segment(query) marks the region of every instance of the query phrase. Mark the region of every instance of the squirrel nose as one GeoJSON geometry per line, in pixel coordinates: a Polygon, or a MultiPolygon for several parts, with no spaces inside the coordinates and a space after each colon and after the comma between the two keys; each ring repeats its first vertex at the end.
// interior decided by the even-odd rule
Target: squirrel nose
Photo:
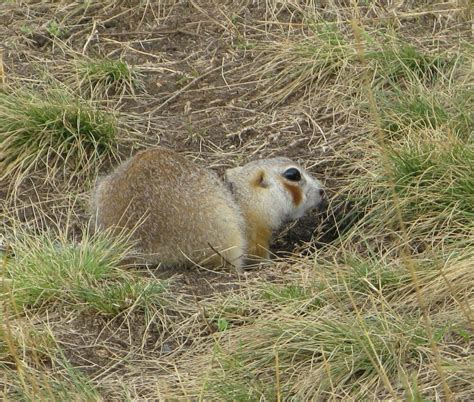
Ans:
{"type": "Polygon", "coordinates": [[[318,209],[319,212],[323,212],[327,209],[329,205],[329,201],[327,197],[326,193],[324,189],[319,189],[318,191],[320,198],[318,209]]]}

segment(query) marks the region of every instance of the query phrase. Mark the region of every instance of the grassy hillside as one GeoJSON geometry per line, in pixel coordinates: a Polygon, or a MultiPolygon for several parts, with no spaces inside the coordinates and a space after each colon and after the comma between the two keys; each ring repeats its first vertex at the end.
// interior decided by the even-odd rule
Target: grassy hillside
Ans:
{"type": "Polygon", "coordinates": [[[467,1],[305,1],[227,2],[163,0],[106,2],[3,2],[1,9],[0,113],[0,398],[8,400],[278,400],[469,400],[474,398],[474,159],[472,5],[467,1]],[[225,169],[257,158],[284,155],[299,161],[324,184],[330,199],[327,211],[314,213],[286,229],[273,242],[274,262],[239,273],[147,267],[123,268],[119,262],[131,246],[128,238],[89,233],[89,195],[96,179],[138,150],[160,144],[181,151],[191,159],[222,174],[225,169]]]}

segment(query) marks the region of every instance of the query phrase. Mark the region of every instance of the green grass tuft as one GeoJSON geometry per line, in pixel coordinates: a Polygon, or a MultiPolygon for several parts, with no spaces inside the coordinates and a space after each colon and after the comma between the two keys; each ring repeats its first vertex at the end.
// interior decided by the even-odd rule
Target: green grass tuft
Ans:
{"type": "Polygon", "coordinates": [[[474,123],[473,116],[463,98],[465,94],[461,91],[457,96],[459,100],[425,88],[417,91],[403,91],[398,89],[390,93],[380,93],[380,102],[382,113],[382,121],[384,130],[391,136],[398,135],[404,135],[412,130],[427,129],[436,129],[440,128],[453,133],[467,141],[471,135],[474,128],[474,123]]]}
{"type": "Polygon", "coordinates": [[[163,282],[146,280],[130,274],[118,267],[130,248],[124,239],[112,237],[102,234],[91,236],[85,236],[78,245],[63,238],[57,238],[49,233],[39,236],[23,235],[16,240],[12,246],[14,255],[7,260],[6,273],[9,280],[8,288],[12,301],[17,308],[30,309],[40,309],[55,303],[62,303],[73,305],[78,309],[83,309],[110,315],[115,315],[131,307],[148,308],[163,301],[163,294],[167,287],[163,282]]]}
{"type": "Polygon", "coordinates": [[[366,54],[367,59],[374,65],[374,69],[380,80],[384,83],[404,83],[412,81],[414,78],[427,83],[432,83],[441,75],[449,73],[454,64],[453,60],[438,53],[432,55],[423,52],[401,41],[396,41],[396,43],[383,43],[380,50],[369,50],[366,54]]]}
{"type": "Polygon", "coordinates": [[[117,140],[117,122],[113,114],[103,112],[92,103],[78,97],[64,87],[58,87],[51,89],[29,88],[22,87],[13,92],[0,91],[0,160],[1,178],[5,178],[8,174],[19,172],[26,173],[41,163],[56,167],[60,165],[64,168],[83,169],[104,155],[114,153],[117,140]]]}
{"type": "Polygon", "coordinates": [[[355,224],[350,234],[361,233],[386,236],[389,230],[400,230],[397,208],[401,215],[412,240],[423,242],[430,237],[430,241],[459,242],[461,235],[466,241],[471,237],[474,215],[474,142],[464,141],[454,134],[442,129],[410,130],[402,140],[392,143],[385,153],[367,161],[372,165],[368,175],[356,180],[348,191],[355,201],[358,210],[365,211],[364,217],[355,224]],[[387,175],[385,162],[388,161],[391,171],[387,175]]]}
{"type": "Polygon", "coordinates": [[[402,197],[411,201],[415,211],[414,216],[430,212],[444,213],[449,210],[463,216],[468,220],[474,218],[474,144],[466,144],[458,142],[453,144],[446,143],[436,144],[434,139],[412,144],[408,143],[399,148],[391,150],[388,155],[392,164],[396,191],[402,197]]]}
{"type": "Polygon", "coordinates": [[[90,58],[85,59],[81,59],[74,64],[81,83],[81,87],[88,89],[93,93],[104,91],[107,93],[112,90],[116,93],[124,93],[122,92],[134,93],[134,89],[140,86],[140,78],[136,69],[125,61],[120,59],[117,60],[103,57],[94,59],[90,58]]]}
{"type": "Polygon", "coordinates": [[[290,309],[296,306],[296,310],[303,309],[304,311],[308,311],[319,308],[327,301],[320,295],[325,291],[325,286],[322,284],[315,284],[311,287],[308,288],[295,284],[288,283],[283,285],[269,284],[262,289],[261,295],[262,299],[279,306],[283,306],[290,309]]]}

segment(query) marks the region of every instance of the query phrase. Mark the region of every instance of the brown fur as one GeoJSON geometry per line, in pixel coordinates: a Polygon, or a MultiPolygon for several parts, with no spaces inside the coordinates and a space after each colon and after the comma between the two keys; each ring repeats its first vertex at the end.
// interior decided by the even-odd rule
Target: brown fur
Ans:
{"type": "Polygon", "coordinates": [[[99,181],[92,200],[98,227],[129,232],[136,243],[137,261],[164,265],[191,265],[195,263],[213,267],[230,264],[239,267],[244,263],[244,256],[268,259],[272,232],[279,229],[288,219],[296,219],[319,202],[320,184],[300,168],[304,179],[297,183],[290,183],[281,177],[287,166],[298,166],[288,158],[273,158],[251,162],[243,166],[227,170],[225,184],[211,171],[200,167],[172,150],[158,147],[140,152],[117,168],[110,175],[99,181]]]}
{"type": "Polygon", "coordinates": [[[302,194],[300,188],[284,181],[282,181],[282,183],[287,190],[288,190],[291,195],[295,206],[299,206],[301,204],[302,200],[302,194]]]}
{"type": "Polygon", "coordinates": [[[112,228],[119,231],[124,230],[132,234],[132,238],[137,244],[137,252],[144,261],[152,263],[163,263],[167,265],[191,265],[191,260],[196,263],[214,266],[221,265],[222,258],[237,266],[241,265],[246,243],[243,233],[245,225],[240,210],[229,191],[213,172],[199,167],[179,154],[165,148],[157,148],[140,152],[120,166],[110,175],[99,182],[94,197],[97,225],[102,228],[112,228]]]}
{"type": "Polygon", "coordinates": [[[247,253],[250,259],[253,257],[257,257],[267,259],[269,258],[269,251],[272,232],[267,223],[253,211],[248,211],[245,215],[247,226],[247,236],[248,240],[247,253]]]}

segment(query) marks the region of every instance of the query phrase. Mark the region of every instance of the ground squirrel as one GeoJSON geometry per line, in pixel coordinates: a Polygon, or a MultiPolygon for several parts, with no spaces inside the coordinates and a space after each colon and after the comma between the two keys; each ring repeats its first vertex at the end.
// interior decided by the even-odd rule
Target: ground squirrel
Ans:
{"type": "Polygon", "coordinates": [[[323,196],[321,184],[288,158],[276,158],[253,161],[243,166],[227,170],[223,182],[213,171],[201,168],[181,155],[167,148],[159,147],[140,152],[120,165],[116,170],[98,182],[92,197],[96,227],[101,228],[111,228],[132,231],[132,237],[136,242],[138,254],[144,263],[171,265],[187,265],[193,263],[214,267],[231,263],[239,269],[249,257],[268,258],[271,235],[286,222],[303,216],[305,212],[321,203],[323,196]]]}

